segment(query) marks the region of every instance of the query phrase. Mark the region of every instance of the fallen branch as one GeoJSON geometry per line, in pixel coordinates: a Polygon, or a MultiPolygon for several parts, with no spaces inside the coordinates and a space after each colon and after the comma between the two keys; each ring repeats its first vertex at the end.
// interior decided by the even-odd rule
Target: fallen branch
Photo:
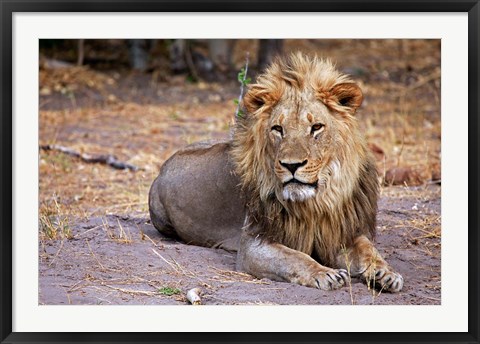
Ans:
{"type": "Polygon", "coordinates": [[[115,156],[108,154],[96,155],[92,155],[78,152],[70,148],[58,145],[40,145],[40,149],[48,151],[52,150],[55,151],[59,151],[63,153],[80,159],[88,163],[100,163],[108,165],[113,168],[122,170],[127,169],[134,171],[141,169],[134,165],[127,163],[119,161],[115,156]]]}

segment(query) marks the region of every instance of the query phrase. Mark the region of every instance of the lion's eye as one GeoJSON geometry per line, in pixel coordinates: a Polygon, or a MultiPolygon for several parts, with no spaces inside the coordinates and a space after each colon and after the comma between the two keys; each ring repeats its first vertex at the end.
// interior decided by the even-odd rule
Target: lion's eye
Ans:
{"type": "Polygon", "coordinates": [[[311,134],[314,134],[315,132],[322,131],[324,129],[324,125],[320,123],[319,123],[312,125],[311,130],[311,134]]]}
{"type": "Polygon", "coordinates": [[[274,125],[271,129],[271,130],[279,132],[282,136],[283,134],[283,129],[282,127],[278,125],[274,125]]]}

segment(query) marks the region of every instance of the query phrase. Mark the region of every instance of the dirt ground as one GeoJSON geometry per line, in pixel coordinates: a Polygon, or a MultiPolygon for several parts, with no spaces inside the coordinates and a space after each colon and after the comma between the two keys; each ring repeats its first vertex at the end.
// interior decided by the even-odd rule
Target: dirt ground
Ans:
{"type": "Polygon", "coordinates": [[[316,305],[321,304],[440,304],[440,240],[434,237],[424,242],[425,232],[414,225],[436,218],[440,210],[440,188],[436,186],[425,190],[411,189],[406,197],[402,194],[406,191],[394,187],[380,200],[379,227],[377,246],[384,257],[405,279],[405,288],[398,294],[379,293],[369,289],[360,280],[352,280],[351,286],[335,291],[323,291],[297,285],[267,280],[257,280],[246,274],[235,271],[235,254],[219,249],[213,249],[184,244],[160,235],[145,214],[117,215],[90,218],[86,221],[76,221],[72,223],[72,238],[68,240],[49,240],[40,244],[40,304],[167,304],[188,305],[185,295],[192,288],[201,288],[202,303],[207,305],[276,304],[316,305]]]}
{"type": "MultiPolygon", "coordinates": [[[[322,41],[286,41],[286,49],[320,53],[334,59],[340,69],[353,75],[365,92],[365,101],[358,115],[362,128],[376,157],[383,184],[379,206],[376,245],[383,256],[405,279],[404,289],[396,295],[370,290],[358,280],[337,291],[323,291],[291,284],[257,279],[235,270],[235,253],[188,245],[160,235],[150,224],[147,203],[148,190],[162,163],[180,147],[198,140],[228,137],[233,120],[234,100],[238,95],[240,86],[234,81],[227,83],[189,83],[183,75],[159,77],[158,73],[140,74],[115,70],[96,70],[84,67],[54,68],[42,67],[40,71],[40,145],[53,144],[64,146],[86,154],[113,154],[120,160],[139,167],[138,171],[118,170],[102,164],[92,164],[56,151],[39,150],[39,214],[39,304],[163,304],[188,305],[185,294],[192,288],[200,288],[203,305],[345,304],[376,304],[428,305],[441,303],[441,254],[440,47],[438,41],[413,41],[326,40],[322,41]]],[[[254,42],[246,40],[237,43],[234,61],[239,70],[243,62],[243,52],[254,42]]]]}

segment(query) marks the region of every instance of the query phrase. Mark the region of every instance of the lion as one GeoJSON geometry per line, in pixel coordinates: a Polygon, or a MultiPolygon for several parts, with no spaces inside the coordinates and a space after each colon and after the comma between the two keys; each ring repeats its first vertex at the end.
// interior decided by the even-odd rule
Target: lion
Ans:
{"type": "Polygon", "coordinates": [[[351,277],[358,277],[366,283],[384,291],[397,292],[403,288],[403,277],[392,269],[379,253],[372,242],[375,236],[377,205],[379,187],[375,162],[360,130],[355,114],[364,99],[360,87],[348,76],[339,72],[329,60],[297,53],[276,60],[249,86],[242,102],[243,114],[238,117],[231,140],[216,142],[212,141],[195,143],[177,152],[164,163],[149,192],[149,210],[152,224],[163,234],[176,237],[189,244],[218,248],[237,252],[236,269],[250,274],[256,277],[299,284],[324,290],[332,290],[344,286],[351,277]]]}

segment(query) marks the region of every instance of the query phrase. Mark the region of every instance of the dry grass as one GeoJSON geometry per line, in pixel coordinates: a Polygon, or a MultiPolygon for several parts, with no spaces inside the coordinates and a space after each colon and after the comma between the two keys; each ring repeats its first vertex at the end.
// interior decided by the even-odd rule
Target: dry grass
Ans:
{"type": "MultiPolygon", "coordinates": [[[[238,86],[233,79],[231,98],[227,90],[229,86],[201,82],[197,84],[148,82],[144,87],[160,94],[170,94],[173,99],[166,104],[147,97],[141,102],[131,101],[143,90],[133,87],[124,89],[125,97],[111,97],[110,90],[118,87],[121,80],[130,76],[114,77],[86,68],[75,67],[70,69],[41,69],[39,90],[42,95],[40,102],[40,144],[60,144],[84,153],[97,154],[113,154],[119,159],[143,168],[136,172],[116,170],[104,165],[86,163],[58,152],[40,151],[39,179],[41,232],[44,239],[53,239],[63,235],[68,238],[68,223],[61,220],[69,218],[85,218],[96,215],[146,213],[148,190],[162,163],[180,147],[198,140],[228,137],[232,123],[238,86]],[[94,92],[102,101],[81,101],[80,96],[94,92]]],[[[368,40],[343,41],[339,40],[286,40],[286,51],[297,50],[320,53],[325,52],[336,62],[339,68],[353,74],[364,90],[365,100],[358,117],[368,141],[379,147],[384,153],[384,157],[377,161],[378,170],[383,174],[392,167],[408,167],[415,177],[411,184],[422,184],[440,175],[440,143],[441,139],[440,106],[440,53],[438,41],[414,40],[407,41],[391,40],[382,41],[368,40]]],[[[242,67],[245,48],[251,52],[251,60],[256,61],[251,40],[238,42],[234,54],[235,63],[242,67]]],[[[114,234],[116,238],[128,243],[131,239],[119,225],[114,234]]],[[[381,191],[388,195],[390,187],[381,191]]],[[[401,188],[399,195],[409,190],[401,188]]]]}
{"type": "Polygon", "coordinates": [[[355,303],[355,299],[353,294],[351,276],[351,264],[352,262],[349,257],[347,249],[345,245],[343,245],[342,248],[342,254],[344,255],[345,263],[347,269],[348,279],[348,284],[350,299],[352,305],[356,304],[355,303]]]}
{"type": "Polygon", "coordinates": [[[62,196],[62,204],[73,205],[77,208],[83,209],[91,215],[101,215],[113,213],[122,214],[147,211],[147,200],[148,190],[162,163],[180,147],[195,141],[214,138],[212,133],[220,133],[224,138],[228,135],[230,116],[227,105],[212,111],[221,114],[220,118],[203,120],[197,109],[188,115],[183,113],[174,119],[169,115],[175,106],[164,107],[160,106],[143,106],[135,104],[123,104],[99,115],[94,111],[86,109],[60,111],[66,116],[58,116],[57,111],[40,111],[40,129],[41,143],[60,143],[81,152],[96,154],[113,154],[123,161],[142,167],[145,170],[135,172],[114,170],[107,166],[86,163],[58,152],[40,152],[40,190],[42,198],[48,197],[45,190],[62,196]],[[200,119],[188,124],[187,117],[200,119]]]}
{"type": "Polygon", "coordinates": [[[421,234],[412,238],[415,240],[433,238],[441,238],[441,217],[438,215],[431,215],[424,218],[418,219],[413,219],[408,221],[405,225],[411,227],[415,230],[421,232],[421,234]]]}
{"type": "Polygon", "coordinates": [[[65,214],[62,210],[59,204],[54,197],[51,202],[45,202],[41,204],[39,212],[39,218],[40,240],[55,239],[70,239],[73,237],[68,216],[64,215],[65,214]]]}
{"type": "Polygon", "coordinates": [[[117,217],[117,226],[110,225],[107,219],[103,217],[102,218],[102,225],[103,229],[107,234],[108,237],[114,241],[121,243],[128,244],[132,243],[132,236],[129,228],[128,227],[126,232],[117,217]]]}
{"type": "Polygon", "coordinates": [[[49,64],[47,60],[41,58],[40,65],[40,70],[39,75],[40,87],[39,91],[41,95],[50,95],[55,92],[66,95],[75,101],[75,92],[80,90],[86,88],[94,92],[101,92],[105,95],[107,86],[115,86],[116,82],[115,78],[109,77],[101,73],[97,73],[86,66],[72,66],[64,68],[49,68],[49,64]]]}
{"type": "MultiPolygon", "coordinates": [[[[128,297],[146,296],[156,298],[172,298],[172,300],[184,303],[189,303],[186,296],[188,290],[194,285],[201,290],[202,299],[215,300],[215,294],[220,288],[224,288],[235,283],[243,283],[269,286],[271,282],[257,280],[250,275],[240,272],[226,270],[211,266],[201,271],[194,271],[174,259],[171,255],[172,251],[167,249],[164,253],[164,248],[150,239],[151,248],[149,248],[159,260],[161,267],[155,268],[144,277],[137,276],[137,272],[126,269],[124,265],[101,254],[96,253],[94,247],[87,239],[83,239],[86,243],[86,249],[92,263],[90,272],[85,274],[82,278],[73,284],[63,285],[68,299],[71,293],[81,293],[88,289],[94,289],[97,294],[103,296],[99,303],[108,303],[109,295],[118,295],[122,294],[128,297]]],[[[104,227],[106,223],[105,221],[100,228],[93,228],[89,230],[104,230],[109,238],[109,232],[117,226],[109,226],[108,232],[104,227]]],[[[284,288],[271,288],[280,290],[284,288]]],[[[263,304],[261,300],[258,304],[263,304]]]]}
{"type": "Polygon", "coordinates": [[[217,282],[228,283],[242,282],[245,283],[262,284],[267,285],[271,284],[267,281],[261,280],[256,279],[249,274],[241,272],[228,270],[224,270],[213,267],[209,267],[209,269],[212,273],[213,277],[208,278],[217,282]]]}
{"type": "Polygon", "coordinates": [[[375,287],[379,284],[376,279],[377,268],[376,270],[377,265],[378,257],[375,253],[375,255],[373,255],[371,260],[369,264],[368,270],[369,274],[366,277],[366,281],[367,287],[371,294],[372,300],[371,304],[374,305],[375,303],[376,298],[380,296],[384,289],[383,285],[379,290],[375,287]]]}
{"type": "Polygon", "coordinates": [[[405,234],[404,234],[412,245],[425,254],[429,256],[436,257],[440,254],[441,236],[441,216],[437,214],[426,214],[428,215],[419,216],[405,221],[397,226],[396,227],[402,226],[405,230],[405,234]]]}

